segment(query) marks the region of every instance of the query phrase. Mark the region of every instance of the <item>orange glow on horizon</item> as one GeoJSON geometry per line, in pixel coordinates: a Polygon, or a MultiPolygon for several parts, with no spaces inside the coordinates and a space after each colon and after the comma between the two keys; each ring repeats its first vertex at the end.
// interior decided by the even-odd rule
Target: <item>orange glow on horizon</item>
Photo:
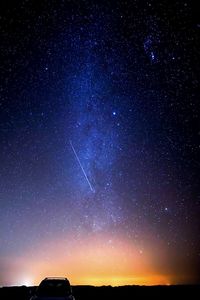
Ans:
{"type": "Polygon", "coordinates": [[[61,238],[56,240],[46,241],[34,248],[27,250],[25,255],[15,258],[12,265],[15,265],[15,275],[13,279],[13,284],[19,284],[20,278],[24,278],[22,283],[27,281],[32,285],[38,285],[43,278],[50,276],[63,276],[68,278],[72,285],[93,285],[97,286],[108,285],[116,286],[125,285],[166,285],[170,283],[170,275],[160,274],[154,262],[160,258],[147,250],[142,251],[130,241],[123,238],[114,238],[110,240],[104,235],[93,236],[89,238],[83,238],[78,241],[70,238],[61,238]]]}

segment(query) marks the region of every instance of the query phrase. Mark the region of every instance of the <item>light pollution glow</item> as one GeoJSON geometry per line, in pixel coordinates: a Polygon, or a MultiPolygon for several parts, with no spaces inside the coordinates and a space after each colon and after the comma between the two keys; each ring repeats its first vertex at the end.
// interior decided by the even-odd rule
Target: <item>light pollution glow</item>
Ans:
{"type": "Polygon", "coordinates": [[[157,263],[161,260],[160,254],[161,248],[156,252],[147,247],[145,251],[142,251],[131,242],[126,240],[122,237],[114,238],[110,240],[105,236],[98,234],[94,237],[86,238],[82,238],[78,241],[69,238],[71,237],[57,239],[49,241],[44,241],[33,249],[26,251],[26,254],[22,253],[20,257],[15,257],[12,262],[7,262],[12,270],[12,274],[7,274],[8,281],[5,283],[11,285],[18,285],[22,284],[31,285],[38,285],[41,280],[48,276],[63,276],[68,277],[72,285],[85,285],[89,284],[98,286],[105,285],[119,286],[120,285],[160,285],[168,285],[174,282],[173,274],[165,274],[160,271],[157,263]]]}

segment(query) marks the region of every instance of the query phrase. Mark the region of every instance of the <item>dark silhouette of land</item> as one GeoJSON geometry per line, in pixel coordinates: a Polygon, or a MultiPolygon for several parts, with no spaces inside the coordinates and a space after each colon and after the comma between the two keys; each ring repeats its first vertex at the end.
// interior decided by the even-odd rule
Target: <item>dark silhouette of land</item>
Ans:
{"type": "MultiPolygon", "coordinates": [[[[144,286],[122,286],[118,287],[104,286],[100,287],[88,286],[72,286],[72,289],[75,300],[108,300],[113,299],[117,300],[134,299],[174,299],[176,296],[176,299],[199,299],[200,291],[200,285],[179,285],[175,286],[150,286],[152,287],[144,286]]],[[[22,286],[20,287],[4,287],[0,288],[0,299],[5,300],[15,300],[13,299],[28,300],[34,293],[37,287],[28,287],[22,286]]]]}

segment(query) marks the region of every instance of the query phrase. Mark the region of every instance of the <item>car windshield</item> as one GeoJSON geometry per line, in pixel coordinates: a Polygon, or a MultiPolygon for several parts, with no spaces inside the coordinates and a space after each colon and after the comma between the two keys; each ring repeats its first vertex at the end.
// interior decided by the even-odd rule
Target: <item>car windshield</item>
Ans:
{"type": "Polygon", "coordinates": [[[49,297],[54,296],[61,297],[66,296],[70,294],[70,286],[68,282],[67,281],[59,280],[47,280],[49,281],[45,281],[40,284],[37,290],[37,295],[40,296],[45,296],[49,297]]]}

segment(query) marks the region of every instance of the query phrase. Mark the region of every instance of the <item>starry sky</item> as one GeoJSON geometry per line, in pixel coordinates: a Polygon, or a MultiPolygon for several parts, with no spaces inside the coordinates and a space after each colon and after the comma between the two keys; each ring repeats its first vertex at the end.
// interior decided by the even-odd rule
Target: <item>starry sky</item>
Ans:
{"type": "Polygon", "coordinates": [[[72,284],[114,285],[135,284],[170,284],[197,283],[200,275],[200,221],[199,154],[200,150],[199,101],[200,20],[192,1],[141,1],[137,0],[95,1],[46,1],[19,0],[14,3],[6,0],[0,7],[0,153],[0,285],[38,284],[45,276],[67,276],[72,284]]]}

